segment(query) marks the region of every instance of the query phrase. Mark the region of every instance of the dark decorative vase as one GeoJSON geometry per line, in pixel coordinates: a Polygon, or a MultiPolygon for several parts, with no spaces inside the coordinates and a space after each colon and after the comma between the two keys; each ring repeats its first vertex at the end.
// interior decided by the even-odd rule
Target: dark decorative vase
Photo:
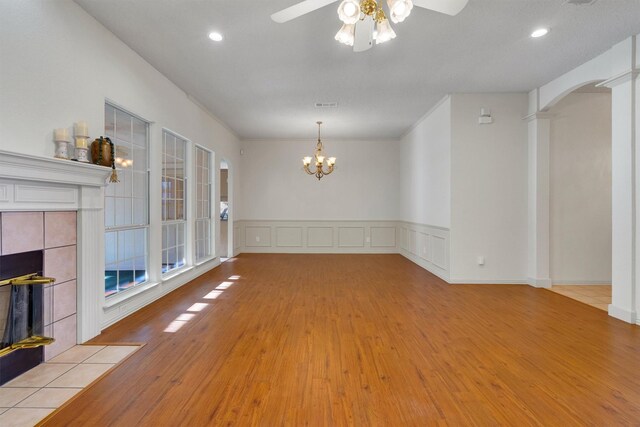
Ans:
{"type": "Polygon", "coordinates": [[[93,163],[96,164],[108,167],[111,167],[113,162],[113,143],[107,138],[100,137],[95,139],[91,145],[91,158],[93,163]]]}
{"type": "Polygon", "coordinates": [[[95,139],[91,145],[91,161],[95,164],[112,168],[112,174],[110,178],[110,182],[118,182],[117,174],[115,166],[115,146],[109,137],[100,137],[95,139]]]}

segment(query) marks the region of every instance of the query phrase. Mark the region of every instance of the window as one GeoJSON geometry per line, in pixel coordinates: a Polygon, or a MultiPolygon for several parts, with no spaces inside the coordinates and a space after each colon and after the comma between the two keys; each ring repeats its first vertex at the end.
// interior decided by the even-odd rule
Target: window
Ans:
{"type": "Polygon", "coordinates": [[[211,152],[200,147],[196,147],[195,153],[196,161],[196,238],[195,242],[196,246],[195,253],[197,262],[204,260],[212,255],[211,244],[212,227],[211,212],[211,173],[212,157],[211,152]]]}
{"type": "Polygon", "coordinates": [[[185,265],[186,212],[185,193],[186,186],[185,171],[185,162],[187,141],[166,130],[163,133],[162,197],[162,235],[163,239],[162,252],[162,274],[179,268],[185,265]]]}
{"type": "Polygon", "coordinates": [[[147,239],[149,226],[148,211],[149,202],[148,195],[148,145],[149,123],[109,104],[105,104],[105,133],[115,144],[115,158],[118,169],[119,183],[110,183],[105,189],[105,293],[107,297],[118,293],[148,280],[148,254],[147,239]]]}

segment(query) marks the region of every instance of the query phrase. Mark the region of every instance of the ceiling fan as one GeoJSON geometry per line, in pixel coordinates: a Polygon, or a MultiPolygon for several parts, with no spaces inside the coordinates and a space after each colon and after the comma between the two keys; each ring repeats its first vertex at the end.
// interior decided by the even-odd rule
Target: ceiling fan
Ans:
{"type": "MultiPolygon", "coordinates": [[[[372,47],[374,40],[378,45],[397,37],[388,20],[383,7],[383,0],[343,0],[338,8],[338,15],[343,25],[334,38],[341,43],[352,46],[355,52],[366,51],[372,47]]],[[[454,16],[460,12],[467,4],[469,0],[386,0],[389,14],[392,22],[396,23],[403,22],[410,13],[414,5],[419,7],[454,16]]],[[[272,20],[278,23],[284,23],[333,3],[340,0],[305,0],[271,15],[272,20]]]]}

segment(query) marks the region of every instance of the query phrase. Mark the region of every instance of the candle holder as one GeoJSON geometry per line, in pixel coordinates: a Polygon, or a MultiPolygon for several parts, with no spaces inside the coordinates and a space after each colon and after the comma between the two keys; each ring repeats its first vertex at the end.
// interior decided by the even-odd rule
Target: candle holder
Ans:
{"type": "Polygon", "coordinates": [[[56,145],[55,152],[55,158],[69,160],[69,150],[68,145],[70,142],[68,131],[66,128],[54,129],[54,141],[56,145]]]}
{"type": "Polygon", "coordinates": [[[76,136],[75,156],[77,161],[86,163],[90,163],[88,156],[88,152],[87,141],[88,137],[84,136],[76,136]]]}
{"type": "Polygon", "coordinates": [[[80,162],[89,163],[88,152],[88,128],[87,123],[82,121],[75,123],[74,128],[74,132],[76,141],[75,148],[75,160],[80,162]]]}
{"type": "Polygon", "coordinates": [[[56,141],[55,140],[56,145],[55,154],[54,158],[69,160],[68,146],[69,142],[69,141],[60,140],[56,141]]]}

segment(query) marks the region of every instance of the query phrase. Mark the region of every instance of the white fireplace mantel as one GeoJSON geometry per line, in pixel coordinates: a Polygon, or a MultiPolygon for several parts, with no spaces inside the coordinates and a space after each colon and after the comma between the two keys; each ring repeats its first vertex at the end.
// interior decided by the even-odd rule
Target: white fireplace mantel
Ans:
{"type": "Polygon", "coordinates": [[[77,321],[78,343],[82,343],[98,335],[101,331],[103,310],[102,305],[104,294],[104,188],[112,170],[106,167],[53,158],[45,158],[0,150],[0,211],[77,211],[77,321]]]}

